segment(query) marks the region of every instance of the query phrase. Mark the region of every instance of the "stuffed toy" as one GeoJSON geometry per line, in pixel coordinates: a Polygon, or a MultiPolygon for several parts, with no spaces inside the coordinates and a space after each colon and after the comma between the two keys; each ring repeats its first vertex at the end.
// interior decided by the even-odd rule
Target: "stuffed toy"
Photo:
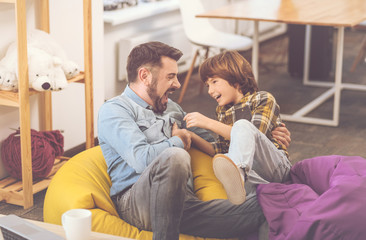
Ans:
{"type": "MultiPolygon", "coordinates": [[[[68,84],[67,80],[79,74],[79,67],[75,62],[68,60],[66,54],[59,44],[56,43],[48,33],[38,30],[31,30],[27,36],[27,46],[29,82],[29,86],[38,91],[47,91],[45,90],[58,91],[64,89],[68,84]]],[[[17,47],[14,41],[8,48],[3,59],[0,60],[0,90],[18,90],[17,52],[17,47]]]]}
{"type": "Polygon", "coordinates": [[[0,90],[12,91],[16,91],[18,88],[18,82],[15,73],[8,70],[7,67],[0,65],[0,90]]]}
{"type": "MultiPolygon", "coordinates": [[[[52,56],[46,52],[40,49],[28,45],[28,53],[27,51],[28,60],[29,86],[38,91],[44,91],[48,90],[57,91],[64,89],[67,85],[67,80],[61,66],[62,61],[57,57],[52,56]]],[[[12,43],[9,47],[4,58],[0,61],[0,65],[3,70],[0,69],[0,75],[11,76],[15,76],[16,79],[18,79],[17,62],[17,50],[16,43],[12,43]]],[[[3,90],[7,90],[7,84],[3,83],[1,89],[3,90]]],[[[14,88],[9,90],[15,90],[14,88]]]]}
{"type": "Polygon", "coordinates": [[[28,45],[29,46],[35,47],[43,50],[52,56],[60,58],[61,62],[61,66],[67,79],[69,79],[79,74],[80,71],[78,65],[74,62],[68,59],[66,54],[62,47],[47,33],[43,31],[35,29],[29,32],[27,37],[28,45]]]}

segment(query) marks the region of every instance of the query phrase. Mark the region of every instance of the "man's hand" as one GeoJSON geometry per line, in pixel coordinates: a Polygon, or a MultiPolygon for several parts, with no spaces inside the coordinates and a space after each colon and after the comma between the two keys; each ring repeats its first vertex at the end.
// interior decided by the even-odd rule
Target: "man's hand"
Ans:
{"type": "Polygon", "coordinates": [[[291,134],[287,128],[286,127],[284,123],[281,123],[281,125],[273,130],[272,133],[273,138],[275,138],[279,143],[283,145],[287,148],[290,146],[291,138],[291,134]]]}
{"type": "Polygon", "coordinates": [[[172,129],[172,136],[178,136],[182,141],[184,145],[184,149],[186,150],[190,149],[191,145],[191,136],[188,130],[184,129],[179,129],[179,128],[177,124],[178,123],[174,123],[172,129]]]}
{"type": "Polygon", "coordinates": [[[204,125],[208,123],[211,119],[207,117],[200,113],[196,112],[191,112],[193,113],[188,113],[184,118],[183,120],[187,122],[186,123],[187,128],[194,127],[207,128],[204,125]]]}

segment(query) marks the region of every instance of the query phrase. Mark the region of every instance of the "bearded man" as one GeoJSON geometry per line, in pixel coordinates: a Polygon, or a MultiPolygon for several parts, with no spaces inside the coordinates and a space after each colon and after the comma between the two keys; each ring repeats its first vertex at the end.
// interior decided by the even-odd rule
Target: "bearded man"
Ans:
{"type": "MultiPolygon", "coordinates": [[[[181,86],[177,78],[178,70],[177,62],[183,54],[180,50],[159,42],[149,42],[136,46],[130,53],[127,63],[128,85],[122,94],[111,99],[103,104],[99,111],[98,124],[98,136],[100,145],[108,167],[108,172],[112,182],[110,194],[120,216],[125,221],[141,230],[153,231],[153,240],[179,240],[179,232],[194,236],[224,238],[243,236],[248,233],[256,230],[265,220],[263,214],[255,196],[248,199],[241,205],[233,205],[230,201],[221,199],[204,202],[198,199],[193,192],[193,184],[190,163],[190,156],[187,151],[191,146],[191,137],[197,135],[209,141],[213,141],[211,134],[205,130],[198,128],[185,129],[185,124],[183,119],[186,114],[179,105],[167,97],[181,86]]],[[[277,133],[283,136],[289,136],[287,129],[283,127],[277,133]]]]}

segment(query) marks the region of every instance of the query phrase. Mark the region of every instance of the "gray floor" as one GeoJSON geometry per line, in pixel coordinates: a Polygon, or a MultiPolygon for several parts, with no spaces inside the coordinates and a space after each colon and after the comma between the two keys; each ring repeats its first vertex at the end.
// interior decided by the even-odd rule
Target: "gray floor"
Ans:
{"type": "MultiPolygon", "coordinates": [[[[289,122],[285,122],[291,133],[292,142],[289,151],[292,163],[305,159],[322,155],[355,155],[366,157],[365,141],[366,137],[366,92],[345,90],[341,94],[341,106],[340,123],[338,127],[329,127],[289,122]]],[[[281,113],[292,113],[315,97],[328,89],[323,88],[303,86],[300,78],[291,77],[287,70],[287,59],[288,37],[284,35],[260,45],[259,85],[261,90],[269,91],[274,95],[281,107],[281,113]]],[[[353,61],[359,51],[361,42],[366,33],[346,28],[345,39],[343,74],[343,82],[358,83],[366,84],[366,63],[360,63],[353,74],[349,70],[353,61]]],[[[216,104],[214,100],[209,97],[205,88],[203,95],[198,94],[199,80],[196,71],[191,80],[185,97],[181,105],[186,112],[198,111],[213,118],[216,104]]],[[[34,206],[26,211],[21,207],[0,202],[0,214],[15,214],[30,219],[43,220],[43,202],[45,190],[34,196],[34,206]]],[[[333,106],[332,98],[309,115],[331,118],[333,106]]],[[[178,99],[179,91],[172,95],[173,100],[178,99]]],[[[244,56],[250,59],[250,52],[244,52],[244,56]]],[[[333,81],[333,74],[325,81],[333,81]]],[[[179,79],[184,79],[183,73],[179,79]]]]}

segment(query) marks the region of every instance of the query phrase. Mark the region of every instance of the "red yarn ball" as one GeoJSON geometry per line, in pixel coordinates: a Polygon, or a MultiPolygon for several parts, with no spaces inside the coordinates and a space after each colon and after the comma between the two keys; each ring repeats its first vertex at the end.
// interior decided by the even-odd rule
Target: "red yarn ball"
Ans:
{"type": "MultiPolygon", "coordinates": [[[[31,135],[32,167],[33,179],[42,178],[47,177],[51,171],[53,167],[56,156],[61,156],[64,152],[63,148],[64,144],[64,139],[62,135],[59,130],[51,131],[45,131],[39,132],[35,130],[31,129],[31,135]]],[[[10,175],[11,176],[18,179],[22,179],[21,155],[20,138],[20,130],[17,131],[4,140],[1,147],[1,155],[4,166],[10,175]]]]}

